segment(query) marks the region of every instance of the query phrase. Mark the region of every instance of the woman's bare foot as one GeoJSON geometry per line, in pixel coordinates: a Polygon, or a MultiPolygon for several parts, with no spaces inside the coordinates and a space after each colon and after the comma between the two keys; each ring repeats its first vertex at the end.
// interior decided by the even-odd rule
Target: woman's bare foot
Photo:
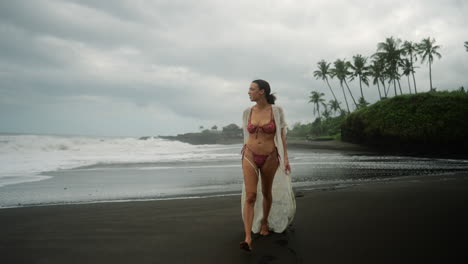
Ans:
{"type": "Polygon", "coordinates": [[[266,221],[262,221],[261,225],[260,234],[260,235],[265,236],[269,235],[269,230],[268,225],[266,221]]]}
{"type": "Polygon", "coordinates": [[[246,251],[250,251],[252,250],[251,243],[251,239],[246,239],[245,241],[241,241],[240,244],[240,249],[242,249],[246,251]]]}

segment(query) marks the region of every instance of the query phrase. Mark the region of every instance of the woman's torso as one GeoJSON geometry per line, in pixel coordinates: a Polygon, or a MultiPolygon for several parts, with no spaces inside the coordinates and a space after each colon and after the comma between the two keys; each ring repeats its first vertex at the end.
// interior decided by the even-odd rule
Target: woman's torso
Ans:
{"type": "Polygon", "coordinates": [[[276,126],[273,113],[273,108],[274,107],[270,106],[265,109],[259,109],[254,106],[251,108],[249,116],[247,123],[247,129],[249,136],[246,145],[253,151],[257,154],[262,154],[267,155],[275,149],[275,144],[274,139],[276,130],[276,126]]]}

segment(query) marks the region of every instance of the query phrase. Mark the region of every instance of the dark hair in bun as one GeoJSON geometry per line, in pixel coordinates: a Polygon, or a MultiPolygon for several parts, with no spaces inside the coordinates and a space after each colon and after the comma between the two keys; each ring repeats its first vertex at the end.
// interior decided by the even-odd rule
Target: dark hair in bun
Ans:
{"type": "Polygon", "coordinates": [[[268,82],[264,80],[259,79],[252,81],[252,82],[257,84],[260,90],[265,90],[265,95],[266,99],[269,104],[274,104],[276,99],[275,95],[273,94],[271,94],[271,90],[270,86],[268,82]]]}

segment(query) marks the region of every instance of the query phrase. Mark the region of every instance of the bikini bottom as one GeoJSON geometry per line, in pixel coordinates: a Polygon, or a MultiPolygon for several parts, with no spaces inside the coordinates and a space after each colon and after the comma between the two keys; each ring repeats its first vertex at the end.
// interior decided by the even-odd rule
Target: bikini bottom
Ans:
{"type": "Polygon", "coordinates": [[[260,168],[264,165],[266,161],[272,154],[276,152],[278,161],[280,156],[276,147],[275,148],[273,151],[266,155],[257,154],[254,152],[245,144],[241,151],[243,160],[245,158],[251,165],[255,169],[260,168]],[[252,154],[254,159],[254,163],[258,166],[256,168],[247,157],[244,157],[246,147],[252,154]]]}

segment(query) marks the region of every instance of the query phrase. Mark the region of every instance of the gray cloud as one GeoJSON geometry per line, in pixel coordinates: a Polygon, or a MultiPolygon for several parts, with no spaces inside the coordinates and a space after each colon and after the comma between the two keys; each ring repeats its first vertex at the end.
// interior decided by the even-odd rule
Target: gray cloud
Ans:
{"type": "MultiPolygon", "coordinates": [[[[123,135],[146,135],[179,133],[196,130],[200,126],[224,126],[233,122],[240,124],[241,110],[250,105],[246,92],[251,80],[261,78],[268,80],[285,110],[290,124],[313,121],[312,106],[306,103],[311,89],[326,93],[327,100],[331,99],[328,89],[321,80],[315,80],[312,75],[318,61],[322,59],[332,62],[338,58],[350,59],[358,53],[368,57],[375,52],[377,44],[390,35],[415,42],[429,36],[434,37],[441,46],[442,60],[436,60],[433,66],[433,83],[440,90],[453,90],[463,85],[468,88],[468,55],[462,44],[467,41],[468,5],[465,1],[364,1],[237,1],[231,2],[211,1],[4,1],[0,2],[0,121],[3,131],[82,134],[123,135]]],[[[428,90],[428,70],[425,64],[418,67],[416,74],[419,92],[428,90]]],[[[379,97],[376,87],[363,87],[367,99],[373,102],[379,97]]],[[[332,79],[331,83],[341,101],[338,81],[332,79]]],[[[356,83],[350,83],[356,97],[360,89],[356,83]]],[[[402,88],[406,91],[406,80],[402,79],[402,88]]]]}

